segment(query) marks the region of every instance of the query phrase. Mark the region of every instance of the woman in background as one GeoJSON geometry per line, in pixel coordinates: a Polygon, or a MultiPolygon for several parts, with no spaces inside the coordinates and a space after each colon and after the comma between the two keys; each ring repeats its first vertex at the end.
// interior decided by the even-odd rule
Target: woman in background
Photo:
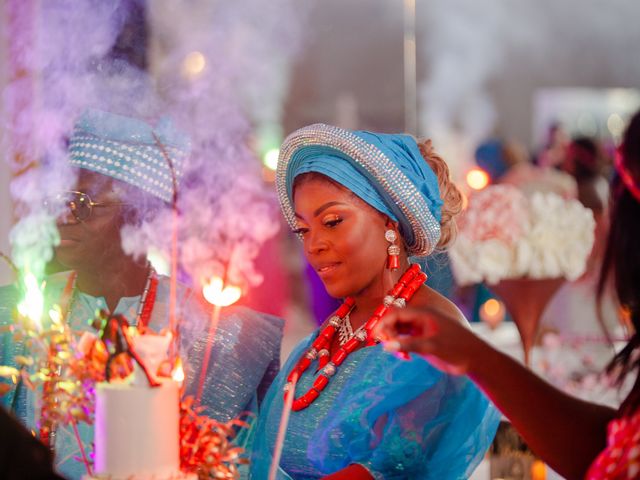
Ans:
{"type": "Polygon", "coordinates": [[[444,374],[416,355],[407,362],[383,351],[370,330],[391,305],[431,306],[463,320],[460,311],[448,300],[425,285],[426,275],[409,257],[423,257],[449,244],[455,232],[454,218],[461,209],[461,195],[451,182],[447,165],[432,151],[430,142],[419,144],[410,136],[351,131],[320,124],[297,130],[283,142],[275,181],[284,215],[303,243],[304,255],[321,279],[328,293],[344,302],[320,328],[296,347],[268,392],[258,422],[251,468],[252,478],[267,479],[286,391],[293,390],[293,405],[279,468],[279,478],[375,479],[466,479],[483,457],[494,436],[499,416],[485,397],[468,380],[444,374]]]}

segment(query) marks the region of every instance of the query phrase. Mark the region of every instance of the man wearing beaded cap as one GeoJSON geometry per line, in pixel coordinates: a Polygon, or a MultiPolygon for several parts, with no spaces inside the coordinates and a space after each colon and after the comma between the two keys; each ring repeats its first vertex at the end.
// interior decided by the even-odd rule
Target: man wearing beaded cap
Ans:
{"type": "Polygon", "coordinates": [[[432,151],[430,143],[418,144],[411,136],[345,130],[321,124],[297,130],[284,141],[279,159],[276,183],[283,212],[293,230],[301,237],[306,258],[319,275],[330,295],[344,302],[322,327],[296,347],[268,392],[258,425],[252,460],[252,479],[266,478],[273,453],[279,417],[286,394],[294,397],[277,478],[345,478],[450,479],[467,478],[482,458],[494,436],[499,417],[485,396],[470,383],[440,372],[424,360],[414,356],[407,361],[384,352],[370,332],[387,309],[409,305],[431,306],[463,319],[455,305],[425,285],[426,275],[414,260],[449,244],[454,232],[453,218],[460,211],[461,195],[450,181],[447,165],[432,151]]]}
{"type": "MultiPolygon", "coordinates": [[[[155,127],[141,120],[90,109],[77,120],[69,147],[69,162],[77,171],[75,190],[61,194],[57,220],[60,242],[56,249],[56,260],[69,270],[47,277],[45,297],[48,304],[68,303],[67,321],[74,331],[90,330],[86,320],[93,317],[97,308],[125,316],[132,325],[144,325],[155,332],[169,326],[170,280],[156,273],[148,262],[131,257],[123,251],[120,232],[124,225],[138,222],[162,206],[173,201],[189,146],[188,138],[175,129],[168,120],[162,120],[155,127]]],[[[186,393],[194,394],[207,344],[213,341],[214,346],[205,381],[201,402],[205,408],[204,413],[220,421],[227,421],[247,411],[256,411],[259,399],[278,371],[282,320],[255,313],[247,308],[232,309],[220,320],[214,340],[206,335],[210,314],[209,307],[188,289],[177,285],[176,317],[181,319],[180,353],[185,365],[186,393]]],[[[81,454],[71,428],[59,426],[55,433],[56,464],[60,473],[71,479],[80,478],[85,472],[85,466],[74,458],[81,454]]],[[[2,402],[30,427],[38,428],[38,404],[34,392],[20,384],[2,398],[2,402]]],[[[11,322],[11,311],[18,301],[18,290],[11,286],[0,288],[0,323],[11,322]]],[[[25,354],[24,345],[14,342],[8,334],[0,337],[0,365],[11,364],[16,355],[25,354]]],[[[86,449],[93,440],[93,427],[82,423],[77,426],[86,449]]]]}

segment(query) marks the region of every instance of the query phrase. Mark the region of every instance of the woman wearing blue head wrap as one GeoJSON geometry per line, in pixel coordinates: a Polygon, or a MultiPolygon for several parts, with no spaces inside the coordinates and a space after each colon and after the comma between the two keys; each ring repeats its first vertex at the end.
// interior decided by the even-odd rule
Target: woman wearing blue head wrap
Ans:
{"type": "Polygon", "coordinates": [[[426,277],[409,258],[429,255],[437,248],[443,248],[454,238],[454,218],[461,208],[461,195],[450,181],[447,165],[432,151],[430,143],[419,144],[410,136],[348,131],[325,125],[314,125],[294,132],[282,145],[276,180],[281,206],[288,222],[302,240],[305,256],[321,278],[329,294],[345,302],[321,328],[297,346],[269,390],[258,423],[251,467],[252,479],[267,478],[286,390],[295,396],[278,471],[279,478],[446,479],[466,478],[481,460],[494,435],[500,417],[490,403],[471,382],[442,373],[417,355],[405,360],[384,351],[369,331],[390,306],[431,306],[464,320],[454,304],[423,284],[426,277]]]}
{"type": "MultiPolygon", "coordinates": [[[[123,225],[137,221],[161,204],[172,202],[189,147],[188,140],[165,120],[153,126],[141,120],[100,111],[91,110],[84,113],[76,123],[69,147],[69,164],[76,169],[77,179],[74,190],[61,194],[56,210],[60,242],[56,249],[56,259],[67,270],[47,277],[45,296],[49,305],[66,303],[69,307],[66,320],[75,332],[93,331],[87,322],[99,308],[124,315],[132,325],[143,324],[156,333],[169,325],[170,278],[156,273],[146,261],[134,258],[123,250],[120,234],[123,225]]],[[[206,335],[211,312],[192,290],[178,284],[176,314],[182,320],[180,353],[185,367],[186,394],[196,395],[204,353],[208,343],[214,344],[201,398],[204,413],[220,421],[228,421],[248,411],[257,411],[258,404],[278,370],[282,320],[241,308],[230,309],[220,320],[214,339],[206,335]]],[[[54,425],[44,437],[55,438],[55,457],[57,470],[68,479],[79,479],[87,472],[80,458],[80,451],[71,426],[54,425]]],[[[19,384],[2,397],[2,404],[10,409],[34,431],[38,429],[39,407],[35,392],[19,384]]],[[[10,334],[0,334],[0,365],[14,364],[16,355],[28,354],[25,342],[15,342],[10,334]]],[[[0,326],[12,323],[11,312],[19,300],[19,292],[12,286],[0,288],[0,326]]],[[[89,450],[93,440],[93,426],[81,422],[78,427],[85,450],[89,450]]]]}

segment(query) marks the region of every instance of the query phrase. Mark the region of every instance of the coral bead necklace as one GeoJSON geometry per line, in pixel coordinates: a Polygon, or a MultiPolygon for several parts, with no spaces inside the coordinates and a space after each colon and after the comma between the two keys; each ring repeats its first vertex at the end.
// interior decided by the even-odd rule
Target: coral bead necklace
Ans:
{"type": "Polygon", "coordinates": [[[354,298],[347,297],[314,341],[311,347],[298,361],[296,365],[287,377],[287,383],[284,389],[286,394],[292,387],[294,378],[302,375],[317,358],[318,361],[318,372],[311,388],[301,396],[293,400],[292,410],[297,411],[306,408],[317,399],[339,367],[350,354],[360,345],[371,346],[377,343],[376,339],[372,337],[371,330],[392,305],[402,309],[427,279],[427,275],[421,271],[419,265],[413,264],[404,274],[384,298],[382,305],[378,306],[367,322],[355,331],[351,337],[330,357],[329,348],[337,330],[355,306],[354,298]]]}

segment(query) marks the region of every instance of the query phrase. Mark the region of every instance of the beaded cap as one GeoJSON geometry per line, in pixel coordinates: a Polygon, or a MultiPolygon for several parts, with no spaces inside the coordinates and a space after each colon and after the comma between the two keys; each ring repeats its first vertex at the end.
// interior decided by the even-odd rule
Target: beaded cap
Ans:
{"type": "Polygon", "coordinates": [[[177,131],[168,118],[164,118],[154,127],[141,120],[97,110],[88,110],[83,113],[76,122],[70,142],[70,158],[69,162],[72,166],[89,170],[120,180],[143,190],[167,202],[172,200],[174,191],[173,180],[167,157],[171,160],[177,181],[181,177],[183,162],[190,150],[189,140],[187,136],[177,131]]]}
{"type": "Polygon", "coordinates": [[[281,207],[285,217],[292,228],[296,227],[296,219],[292,202],[292,190],[295,177],[305,172],[314,171],[324,174],[346,187],[375,208],[399,222],[401,232],[410,256],[426,256],[432,252],[440,239],[440,224],[442,200],[439,193],[437,177],[421,155],[414,139],[407,135],[393,135],[359,131],[354,132],[323,124],[315,124],[295,131],[285,139],[280,151],[276,176],[276,187],[281,207]]]}

